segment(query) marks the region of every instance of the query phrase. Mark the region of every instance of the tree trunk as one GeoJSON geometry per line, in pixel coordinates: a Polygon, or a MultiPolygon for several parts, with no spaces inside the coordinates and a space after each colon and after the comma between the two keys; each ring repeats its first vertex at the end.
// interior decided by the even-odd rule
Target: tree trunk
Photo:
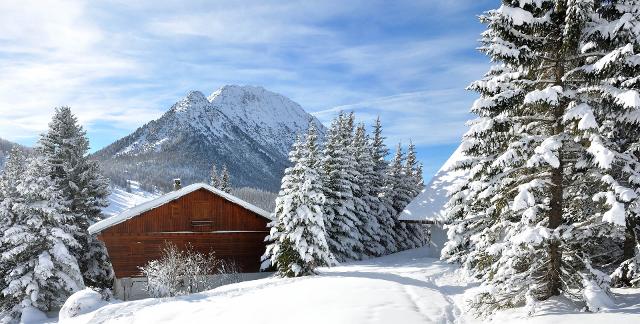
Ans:
{"type": "MultiPolygon", "coordinates": [[[[560,162],[557,168],[552,169],[551,181],[552,185],[551,189],[550,206],[548,221],[548,229],[555,230],[562,222],[564,204],[563,199],[564,188],[563,183],[563,169],[562,144],[558,150],[558,159],[560,162]]],[[[562,253],[559,240],[553,240],[549,246],[549,261],[547,269],[547,297],[555,296],[560,294],[561,284],[560,278],[562,253]]],[[[564,114],[564,108],[562,103],[554,111],[554,115],[556,122],[554,129],[554,135],[561,134],[564,130],[561,121],[564,114]]],[[[558,60],[555,66],[555,85],[563,86],[562,78],[564,75],[564,67],[562,61],[558,60]]]]}
{"type": "MultiPolygon", "coordinates": [[[[556,229],[562,222],[563,199],[562,170],[562,162],[559,168],[554,169],[552,172],[552,188],[548,223],[548,228],[552,230],[556,229]]],[[[553,240],[549,246],[549,262],[547,270],[548,290],[547,288],[548,297],[558,295],[560,294],[560,279],[561,255],[560,242],[557,240],[553,240]]]]}
{"type": "Polygon", "coordinates": [[[625,238],[623,246],[623,256],[624,260],[629,260],[635,256],[635,249],[637,241],[635,230],[636,224],[634,217],[627,217],[626,223],[625,238]]]}

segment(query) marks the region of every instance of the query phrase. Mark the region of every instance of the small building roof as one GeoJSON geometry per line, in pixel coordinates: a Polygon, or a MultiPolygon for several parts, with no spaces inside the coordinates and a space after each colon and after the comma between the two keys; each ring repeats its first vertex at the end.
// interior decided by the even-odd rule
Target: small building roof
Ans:
{"type": "Polygon", "coordinates": [[[414,200],[405,207],[398,217],[399,221],[414,222],[439,223],[444,220],[444,206],[448,201],[450,188],[460,181],[466,178],[468,173],[466,170],[450,170],[457,162],[465,159],[462,147],[460,145],[443,165],[430,182],[414,200]]]}
{"type": "Polygon", "coordinates": [[[204,183],[196,183],[168,193],[159,197],[136,206],[123,212],[100,221],[90,226],[88,230],[90,234],[95,234],[120,223],[124,222],[141,214],[184,196],[197,190],[204,189],[229,201],[255,213],[269,220],[273,220],[270,213],[260,208],[241,199],[204,183]]]}

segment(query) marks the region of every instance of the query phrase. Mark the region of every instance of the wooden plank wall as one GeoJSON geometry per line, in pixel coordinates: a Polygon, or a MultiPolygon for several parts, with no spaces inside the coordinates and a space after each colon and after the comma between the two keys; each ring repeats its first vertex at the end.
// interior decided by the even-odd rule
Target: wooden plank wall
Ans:
{"type": "Polygon", "coordinates": [[[202,188],[184,196],[103,231],[98,237],[106,244],[117,278],[141,276],[138,267],[160,256],[162,247],[166,241],[175,243],[178,247],[183,248],[189,244],[197,251],[204,253],[214,251],[218,257],[236,262],[243,272],[258,272],[260,263],[260,257],[264,252],[266,246],[264,239],[268,232],[267,226],[268,220],[238,205],[232,203],[202,188]]]}

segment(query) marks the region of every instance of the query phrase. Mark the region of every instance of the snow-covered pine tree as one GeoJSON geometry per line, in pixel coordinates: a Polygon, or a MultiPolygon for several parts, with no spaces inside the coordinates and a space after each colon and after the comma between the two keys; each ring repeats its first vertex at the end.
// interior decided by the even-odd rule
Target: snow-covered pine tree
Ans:
{"type": "MultiPolygon", "coordinates": [[[[411,199],[407,204],[411,202],[423,189],[424,186],[422,176],[422,167],[417,158],[416,146],[411,141],[410,143],[407,150],[407,154],[404,167],[404,181],[408,186],[411,199]]],[[[429,229],[427,225],[416,223],[409,223],[404,225],[413,244],[417,247],[427,244],[429,229]]]]}
{"type": "MultiPolygon", "coordinates": [[[[5,231],[15,225],[17,218],[16,214],[13,210],[13,206],[19,201],[20,195],[17,189],[18,181],[25,171],[26,158],[21,150],[17,147],[13,147],[5,163],[4,170],[0,172],[0,256],[5,252],[7,247],[5,244],[1,244],[5,231]]],[[[0,278],[4,278],[11,267],[11,263],[5,260],[0,257],[0,274],[0,278]]]]}
{"type": "Polygon", "coordinates": [[[420,193],[425,186],[424,181],[423,165],[420,161],[417,166],[415,171],[415,175],[417,180],[417,187],[420,193]]]}
{"type": "Polygon", "coordinates": [[[420,225],[407,224],[403,222],[398,222],[398,216],[413,199],[415,187],[413,175],[407,175],[405,171],[405,159],[401,144],[398,144],[394,156],[390,162],[387,177],[386,190],[392,204],[391,207],[395,224],[394,230],[397,242],[397,246],[399,250],[404,250],[418,247],[423,245],[419,229],[420,225]]]}
{"type": "Polygon", "coordinates": [[[13,204],[19,199],[19,193],[17,189],[17,185],[18,181],[25,170],[26,158],[22,151],[17,147],[13,147],[5,163],[4,169],[0,173],[0,237],[2,233],[15,222],[15,217],[12,208],[13,204]]]}
{"type": "Polygon", "coordinates": [[[395,222],[390,195],[386,190],[388,167],[388,163],[386,157],[389,153],[388,149],[384,141],[384,137],[382,133],[382,124],[378,116],[373,127],[373,136],[371,140],[371,153],[373,164],[373,171],[371,179],[370,190],[371,196],[375,196],[379,198],[380,203],[374,203],[368,207],[377,218],[380,229],[378,234],[381,243],[385,248],[385,254],[393,253],[397,251],[397,239],[395,235],[395,222]]]}
{"type": "Polygon", "coordinates": [[[84,288],[82,274],[71,249],[79,249],[80,245],[73,236],[78,228],[72,225],[73,215],[68,209],[68,203],[50,178],[51,166],[45,158],[42,151],[38,148],[37,156],[31,159],[26,170],[18,180],[17,189],[21,198],[12,206],[16,219],[14,224],[4,232],[1,243],[3,247],[2,260],[12,266],[3,278],[2,293],[3,322],[17,322],[20,318],[23,308],[34,307],[46,312],[62,305],[68,296],[74,292],[84,288]]]}
{"type": "Polygon", "coordinates": [[[377,195],[372,192],[372,180],[374,176],[371,141],[368,138],[364,124],[357,125],[354,138],[351,143],[353,155],[355,157],[356,171],[359,176],[354,179],[355,184],[353,194],[357,200],[356,209],[360,223],[359,228],[365,256],[379,256],[385,253],[385,248],[380,242],[381,238],[380,233],[381,230],[376,215],[373,211],[377,210],[377,205],[382,204],[377,195]]]}
{"type": "Polygon", "coordinates": [[[611,121],[618,112],[606,108],[606,99],[599,102],[594,95],[600,85],[607,88],[595,75],[586,75],[599,53],[591,52],[586,32],[591,28],[607,30],[602,6],[610,2],[549,0],[533,1],[504,1],[499,9],[489,11],[480,18],[489,28],[482,36],[482,50],[496,63],[482,80],[474,82],[469,88],[481,94],[471,110],[478,118],[470,122],[470,130],[465,134],[462,145],[468,158],[456,167],[470,170],[469,179],[455,190],[447,206],[449,221],[449,241],[442,252],[445,259],[461,263],[475,275],[483,280],[483,290],[472,303],[480,313],[486,314],[500,308],[529,304],[560,294],[590,303],[583,290],[586,285],[592,291],[607,292],[608,278],[599,269],[603,262],[598,255],[603,241],[609,241],[621,225],[620,214],[625,215],[624,202],[630,199],[630,193],[616,177],[612,162],[623,158],[611,136],[623,130],[611,121]]]}
{"type": "Polygon", "coordinates": [[[225,191],[223,192],[229,193],[231,192],[230,177],[228,170],[226,166],[227,165],[223,165],[223,168],[221,172],[220,181],[220,190],[225,191]]]}
{"type": "Polygon", "coordinates": [[[87,231],[88,227],[103,218],[101,210],[108,205],[109,185],[108,180],[101,175],[97,162],[88,159],[89,142],[82,126],[78,124],[77,118],[73,115],[69,107],[58,107],[55,111],[47,133],[43,134],[39,142],[39,152],[49,166],[49,175],[56,190],[60,192],[62,201],[66,205],[71,217],[68,217],[77,231],[73,234],[79,245],[71,250],[72,254],[76,257],[83,275],[84,281],[87,286],[101,287],[110,287],[113,279],[113,271],[104,244],[87,231]]]}
{"type": "Polygon", "coordinates": [[[324,210],[327,222],[327,235],[330,251],[339,262],[351,259],[358,259],[361,255],[363,248],[358,229],[359,221],[355,209],[354,197],[352,193],[355,168],[354,156],[349,153],[351,134],[349,128],[349,117],[342,113],[334,119],[328,132],[322,158],[323,193],[326,199],[324,210]]]}
{"type": "MultiPolygon", "coordinates": [[[[598,158],[598,154],[594,154],[594,162],[604,168],[602,178],[604,190],[600,196],[609,200],[608,204],[613,207],[606,216],[615,216],[614,207],[618,210],[618,218],[613,217],[609,220],[622,226],[624,209],[624,240],[621,245],[622,261],[613,274],[612,279],[616,285],[640,285],[640,246],[638,242],[640,231],[640,166],[638,162],[640,158],[640,120],[639,116],[640,104],[640,81],[638,77],[640,73],[640,36],[640,1],[608,1],[599,3],[595,10],[596,14],[589,23],[585,24],[581,44],[581,54],[588,56],[583,67],[576,70],[576,76],[587,80],[579,91],[582,100],[581,105],[574,108],[574,118],[578,132],[583,140],[591,143],[593,152],[602,151],[601,155],[608,153],[610,159],[598,158]],[[598,143],[604,143],[605,150],[597,147],[598,143]],[[625,209],[619,208],[618,204],[623,204],[625,209]]],[[[617,250],[605,245],[606,256],[617,250]]]]}
{"type": "Polygon", "coordinates": [[[410,183],[411,195],[413,199],[416,196],[422,191],[423,187],[422,171],[422,167],[421,163],[417,160],[417,154],[415,145],[411,141],[407,150],[407,156],[405,161],[404,172],[410,183]]]}
{"type": "Polygon", "coordinates": [[[212,164],[212,168],[211,169],[209,183],[212,187],[216,188],[220,188],[221,181],[220,177],[218,173],[217,166],[214,164],[212,164]]]}
{"type": "Polygon", "coordinates": [[[325,220],[323,213],[323,207],[325,200],[322,190],[322,179],[317,171],[319,164],[317,133],[314,125],[311,121],[305,139],[298,138],[289,155],[292,167],[286,169],[282,182],[281,190],[276,201],[276,209],[274,215],[275,221],[270,224],[271,230],[268,239],[272,243],[268,245],[263,260],[269,260],[272,265],[276,266],[279,275],[287,277],[294,277],[314,274],[318,266],[332,266],[336,262],[330,252],[326,237],[325,220]]]}

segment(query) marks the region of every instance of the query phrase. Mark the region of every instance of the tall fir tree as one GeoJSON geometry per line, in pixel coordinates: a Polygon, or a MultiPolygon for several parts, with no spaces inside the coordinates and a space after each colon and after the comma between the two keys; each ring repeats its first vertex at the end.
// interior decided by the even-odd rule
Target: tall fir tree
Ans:
{"type": "Polygon", "coordinates": [[[415,145],[411,141],[407,150],[407,155],[404,168],[404,173],[408,180],[410,185],[411,194],[412,198],[418,195],[423,188],[422,171],[422,167],[420,163],[417,158],[417,154],[415,145]]]}
{"type": "Polygon", "coordinates": [[[351,143],[352,149],[355,159],[355,165],[358,176],[354,180],[354,197],[357,198],[356,210],[360,221],[359,231],[364,250],[364,256],[379,256],[385,253],[385,248],[381,243],[382,236],[380,235],[381,229],[374,211],[381,202],[377,194],[372,191],[372,183],[374,175],[374,162],[371,154],[372,152],[371,142],[367,136],[364,124],[357,125],[354,138],[351,143]]]}
{"type": "Polygon", "coordinates": [[[371,140],[371,153],[373,164],[373,170],[370,187],[370,195],[378,198],[380,202],[372,204],[369,208],[373,214],[377,217],[380,228],[379,235],[381,244],[384,246],[387,254],[396,252],[398,244],[395,232],[395,222],[390,193],[386,191],[388,168],[388,163],[385,158],[389,153],[388,149],[384,141],[384,137],[382,133],[382,126],[379,116],[375,122],[373,128],[373,136],[371,140]]]}
{"type": "Polygon", "coordinates": [[[214,164],[213,164],[210,172],[210,176],[209,183],[212,187],[217,188],[219,189],[221,185],[221,179],[219,174],[218,173],[217,166],[214,164]]]}
{"type": "Polygon", "coordinates": [[[72,253],[77,259],[86,285],[100,287],[111,287],[113,276],[113,271],[104,244],[94,236],[89,234],[87,230],[90,225],[102,219],[101,209],[108,205],[109,185],[108,180],[101,175],[97,162],[88,159],[89,143],[84,130],[78,123],[77,119],[72,113],[69,107],[60,107],[55,109],[55,113],[49,125],[48,132],[42,136],[39,142],[39,152],[49,166],[49,175],[56,190],[61,193],[63,201],[71,215],[70,220],[77,230],[74,234],[79,246],[73,248],[72,253]]]}
{"type": "MultiPolygon", "coordinates": [[[[612,278],[616,286],[640,286],[640,246],[638,239],[640,232],[640,167],[640,117],[638,119],[640,82],[637,77],[640,73],[640,31],[637,27],[640,23],[640,1],[608,1],[595,4],[593,19],[584,25],[581,46],[581,53],[586,56],[585,65],[576,71],[577,76],[587,80],[580,91],[583,109],[574,111],[581,113],[575,115],[575,125],[581,138],[592,143],[594,152],[599,149],[593,144],[603,143],[611,152],[611,167],[606,170],[602,179],[605,192],[602,196],[611,202],[612,208],[621,203],[625,209],[624,239],[621,244],[622,261],[614,272],[612,278]],[[586,122],[591,118],[596,121],[590,125],[586,122]]],[[[596,163],[607,162],[593,156],[596,163]]],[[[615,250],[607,246],[605,252],[610,253],[615,250]]],[[[620,226],[623,220],[619,219],[620,226]]]]}
{"type": "Polygon", "coordinates": [[[263,258],[276,267],[279,275],[287,277],[294,277],[314,274],[317,267],[334,265],[335,260],[330,252],[327,241],[323,206],[326,201],[322,192],[322,179],[317,171],[320,167],[316,128],[311,121],[304,141],[299,138],[294,145],[289,157],[293,166],[285,170],[280,193],[276,201],[275,220],[271,225],[271,230],[268,240],[272,242],[268,247],[263,258]]]}
{"type": "Polygon", "coordinates": [[[358,228],[360,221],[356,213],[353,193],[355,165],[354,158],[350,152],[349,145],[353,122],[350,118],[342,113],[334,120],[328,132],[325,146],[323,151],[322,164],[323,189],[326,200],[324,210],[327,220],[327,238],[331,252],[338,261],[343,261],[360,258],[363,248],[358,228]]]}
{"type": "Polygon", "coordinates": [[[17,189],[18,180],[20,179],[25,170],[26,158],[21,149],[16,146],[12,148],[6,161],[4,168],[0,173],[0,236],[2,236],[5,230],[15,224],[15,216],[12,210],[14,204],[19,198],[19,193],[17,189]]]}
{"type": "Polygon", "coordinates": [[[623,175],[629,169],[638,170],[633,154],[620,149],[621,132],[636,133],[637,121],[624,130],[620,125],[626,114],[638,107],[629,107],[625,113],[612,108],[616,102],[620,108],[626,101],[600,95],[604,92],[622,94],[611,89],[611,83],[624,82],[598,73],[599,67],[607,66],[607,60],[620,54],[603,53],[590,39],[590,33],[598,34],[618,28],[620,21],[608,18],[608,6],[618,7],[622,2],[544,0],[538,1],[504,1],[499,9],[489,11],[480,18],[489,28],[482,36],[482,50],[496,63],[484,77],[469,87],[482,95],[471,108],[478,117],[472,121],[462,143],[467,158],[455,167],[470,170],[470,177],[452,195],[448,205],[449,241],[443,250],[443,259],[461,263],[483,282],[483,290],[474,300],[473,305],[483,315],[500,308],[529,304],[560,294],[590,303],[589,295],[583,293],[586,288],[606,294],[609,278],[602,272],[618,252],[602,253],[624,229],[625,219],[636,196],[623,175]],[[629,165],[621,173],[617,163],[629,165]]]}
{"type": "Polygon", "coordinates": [[[418,189],[418,192],[420,192],[424,189],[425,185],[424,182],[423,165],[422,163],[418,163],[416,167],[415,173],[416,181],[416,185],[418,189]]]}
{"type": "MultiPolygon", "coordinates": [[[[411,141],[407,149],[407,154],[404,166],[404,173],[403,175],[404,181],[408,186],[411,198],[405,207],[423,190],[422,167],[417,158],[417,154],[415,146],[411,141]]],[[[419,247],[424,245],[427,243],[429,234],[429,229],[427,225],[416,223],[410,223],[408,224],[404,224],[404,226],[408,232],[409,237],[415,247],[419,247]]]]}
{"type": "Polygon", "coordinates": [[[220,177],[220,189],[226,193],[230,193],[231,191],[230,176],[227,168],[224,164],[220,177]]]}
{"type": "MultiPolygon", "coordinates": [[[[0,243],[4,235],[5,231],[13,227],[18,219],[16,214],[13,209],[15,205],[20,199],[20,193],[17,188],[18,182],[25,172],[26,158],[21,150],[17,146],[12,148],[8,157],[5,163],[4,170],[0,172],[0,243]]],[[[0,257],[0,278],[5,278],[12,265],[11,260],[6,260],[0,257]]],[[[7,251],[8,246],[4,244],[0,244],[0,256],[7,251]]]]}
{"type": "Polygon", "coordinates": [[[15,223],[5,231],[1,242],[3,247],[2,262],[11,266],[3,278],[2,293],[3,322],[18,322],[24,308],[33,307],[43,311],[49,311],[61,306],[70,294],[84,288],[82,274],[75,257],[70,250],[81,248],[74,236],[78,229],[73,223],[73,215],[69,210],[68,203],[49,175],[52,168],[39,148],[36,157],[32,158],[26,170],[18,180],[17,187],[20,198],[14,204],[12,209],[15,213],[15,223]]]}
{"type": "Polygon", "coordinates": [[[397,246],[399,250],[404,250],[418,247],[423,245],[423,236],[420,230],[423,226],[419,225],[408,224],[398,221],[398,216],[413,199],[415,196],[414,192],[415,188],[413,170],[411,170],[411,174],[407,176],[405,159],[401,144],[398,144],[394,156],[391,161],[388,170],[386,190],[392,204],[391,207],[395,223],[395,234],[397,241],[397,246]]]}

